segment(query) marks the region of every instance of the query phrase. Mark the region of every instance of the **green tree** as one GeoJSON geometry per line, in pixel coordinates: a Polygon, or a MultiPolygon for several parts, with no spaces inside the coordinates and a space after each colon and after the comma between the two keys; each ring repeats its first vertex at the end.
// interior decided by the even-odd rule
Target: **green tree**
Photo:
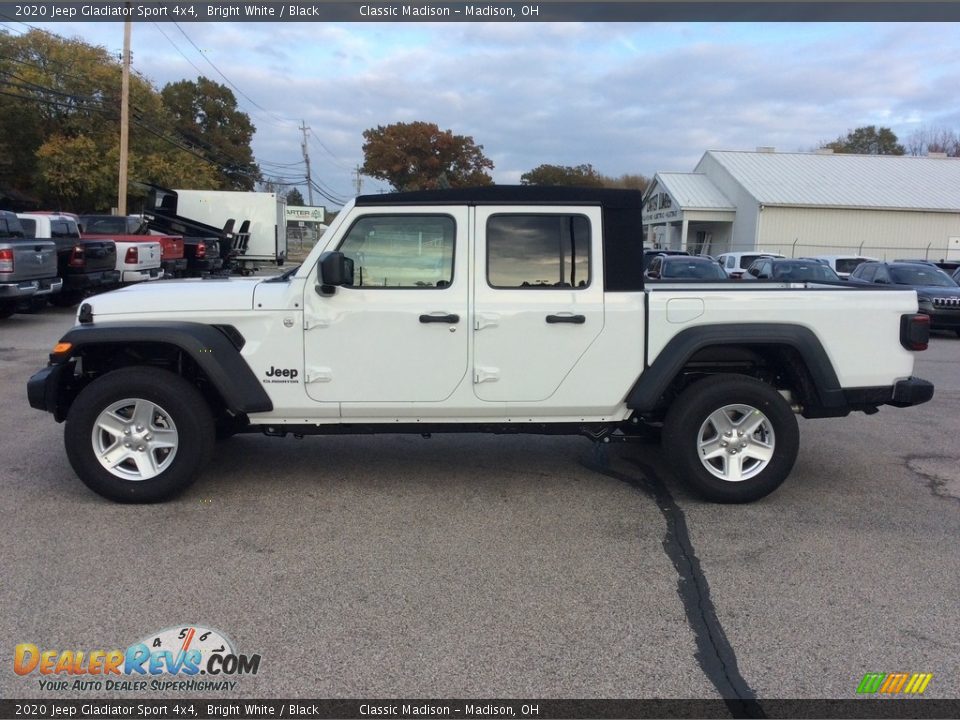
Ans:
{"type": "Polygon", "coordinates": [[[286,201],[288,205],[297,206],[305,206],[306,204],[305,200],[297,187],[293,187],[286,195],[286,201]]]}
{"type": "Polygon", "coordinates": [[[832,150],[837,153],[843,153],[873,155],[905,155],[905,148],[898,141],[896,134],[889,128],[870,125],[857,128],[848,132],[846,136],[840,136],[834,141],[821,146],[832,150]]]}
{"type": "MultiPolygon", "coordinates": [[[[103,48],[39,31],[32,31],[16,37],[0,33],[0,92],[7,93],[0,96],[0,148],[7,163],[0,165],[0,185],[38,199],[41,206],[80,211],[104,211],[116,205],[119,152],[120,63],[103,48]]],[[[187,141],[177,136],[172,116],[165,109],[159,92],[144,78],[134,73],[130,79],[131,114],[129,167],[131,181],[142,180],[174,187],[217,188],[214,166],[193,152],[181,148],[187,141]]],[[[132,184],[127,195],[137,196],[141,192],[132,184]]]]}
{"type": "Polygon", "coordinates": [[[254,159],[251,144],[255,128],[247,114],[238,109],[236,99],[230,88],[201,76],[196,81],[184,80],[166,85],[161,91],[164,107],[172,115],[174,129],[201,153],[219,165],[220,189],[231,190],[253,190],[260,175],[260,169],[254,159]]]}
{"type": "Polygon", "coordinates": [[[418,121],[410,123],[396,123],[364,131],[364,155],[363,174],[389,182],[395,190],[416,190],[446,187],[464,187],[493,184],[492,177],[486,172],[495,166],[483,153],[483,146],[476,144],[471,136],[454,135],[449,129],[441,131],[436,124],[418,121]]]}
{"type": "Polygon", "coordinates": [[[641,174],[625,174],[615,178],[605,175],[601,176],[604,187],[630,189],[638,190],[642,192],[646,190],[652,180],[641,174]]]}
{"type": "Polygon", "coordinates": [[[596,187],[604,187],[604,178],[589,164],[583,164],[575,166],[563,166],[543,164],[523,174],[520,179],[522,184],[527,185],[596,187]]]}

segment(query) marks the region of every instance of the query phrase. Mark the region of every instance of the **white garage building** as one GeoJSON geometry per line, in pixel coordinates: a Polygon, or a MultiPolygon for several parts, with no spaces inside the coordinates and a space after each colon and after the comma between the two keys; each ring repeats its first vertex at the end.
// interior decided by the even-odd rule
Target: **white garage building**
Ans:
{"type": "Polygon", "coordinates": [[[763,250],[779,252],[789,257],[822,254],[860,254],[888,259],[900,257],[960,260],[960,158],[856,155],[823,153],[779,153],[762,148],[755,152],[733,151],[706,151],[692,173],[657,173],[644,196],[645,245],[716,255],[728,251],[763,250]]]}

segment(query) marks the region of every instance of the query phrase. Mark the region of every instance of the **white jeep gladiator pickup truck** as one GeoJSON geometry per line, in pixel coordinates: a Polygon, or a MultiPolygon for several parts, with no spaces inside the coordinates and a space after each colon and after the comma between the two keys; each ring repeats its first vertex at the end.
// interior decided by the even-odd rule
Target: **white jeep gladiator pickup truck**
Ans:
{"type": "Polygon", "coordinates": [[[195,478],[212,453],[216,438],[240,432],[287,434],[484,432],[578,434],[603,443],[657,431],[676,472],[709,500],[741,503],[765,496],[784,482],[798,454],[798,414],[811,419],[924,403],[933,396],[933,384],[913,376],[914,351],[926,348],[929,327],[912,290],[727,282],[643,286],[641,198],[639,191],[495,186],[481,188],[360,196],[346,206],[303,264],[277,277],[188,280],[129,287],[92,298],[80,306],[77,325],[57,343],[46,366],[27,383],[30,404],[65,422],[66,455],[82,481],[99,494],[117,501],[158,501],[179,492],[195,478]]]}

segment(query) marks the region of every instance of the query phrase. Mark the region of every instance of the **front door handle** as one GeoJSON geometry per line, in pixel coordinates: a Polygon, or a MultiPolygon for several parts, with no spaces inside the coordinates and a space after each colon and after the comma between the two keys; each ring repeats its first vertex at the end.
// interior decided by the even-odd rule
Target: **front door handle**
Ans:
{"type": "Polygon", "coordinates": [[[545,321],[549,324],[563,323],[580,324],[584,324],[586,320],[585,315],[547,315],[545,321]]]}
{"type": "Polygon", "coordinates": [[[449,323],[454,324],[459,323],[460,317],[456,314],[437,315],[423,314],[419,316],[419,321],[422,323],[449,323]]]}

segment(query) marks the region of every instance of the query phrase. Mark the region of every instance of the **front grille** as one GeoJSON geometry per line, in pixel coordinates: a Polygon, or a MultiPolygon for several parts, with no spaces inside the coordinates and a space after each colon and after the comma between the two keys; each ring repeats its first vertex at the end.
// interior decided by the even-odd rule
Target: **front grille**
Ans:
{"type": "Polygon", "coordinates": [[[960,307],[960,297],[942,297],[938,298],[932,298],[932,304],[936,307],[960,307]]]}

